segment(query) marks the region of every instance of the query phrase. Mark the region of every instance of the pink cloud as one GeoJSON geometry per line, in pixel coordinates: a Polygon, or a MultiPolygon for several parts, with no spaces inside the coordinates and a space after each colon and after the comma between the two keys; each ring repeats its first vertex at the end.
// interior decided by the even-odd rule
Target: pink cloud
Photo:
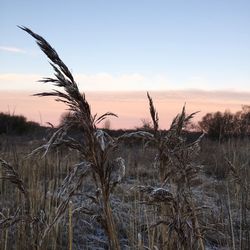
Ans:
{"type": "MultiPolygon", "coordinates": [[[[172,91],[152,92],[150,93],[154,101],[157,110],[159,114],[160,124],[161,128],[168,128],[174,116],[181,111],[182,106],[186,103],[186,109],[188,113],[198,111],[202,111],[194,117],[196,121],[208,112],[223,111],[229,109],[233,112],[241,109],[241,105],[246,104],[250,104],[250,93],[246,92],[243,93],[239,92],[197,91],[172,91]]],[[[145,119],[150,120],[147,97],[145,92],[87,92],[86,97],[90,104],[93,113],[101,114],[110,111],[116,113],[119,117],[110,119],[112,128],[133,128],[141,125],[141,119],[145,119]]],[[[39,122],[42,120],[43,123],[50,122],[57,126],[62,113],[66,112],[66,106],[53,100],[54,99],[48,97],[42,98],[30,96],[35,93],[14,91],[10,92],[2,91],[0,94],[0,111],[22,114],[31,120],[39,122]]]]}

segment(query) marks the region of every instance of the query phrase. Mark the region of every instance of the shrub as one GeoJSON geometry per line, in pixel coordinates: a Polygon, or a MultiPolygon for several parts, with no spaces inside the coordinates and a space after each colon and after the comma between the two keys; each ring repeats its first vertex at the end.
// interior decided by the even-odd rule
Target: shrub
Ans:
{"type": "Polygon", "coordinates": [[[215,139],[219,139],[219,140],[231,137],[240,136],[244,136],[250,133],[250,107],[245,105],[246,106],[242,106],[242,110],[235,113],[231,113],[230,111],[226,111],[223,113],[218,111],[214,113],[207,113],[202,119],[199,123],[200,128],[207,133],[209,137],[215,139]]]}
{"type": "Polygon", "coordinates": [[[5,113],[0,112],[0,134],[6,134],[13,135],[11,134],[18,135],[23,135],[23,134],[32,132],[40,127],[39,123],[28,121],[27,120],[24,116],[20,115],[12,115],[5,113]]]}

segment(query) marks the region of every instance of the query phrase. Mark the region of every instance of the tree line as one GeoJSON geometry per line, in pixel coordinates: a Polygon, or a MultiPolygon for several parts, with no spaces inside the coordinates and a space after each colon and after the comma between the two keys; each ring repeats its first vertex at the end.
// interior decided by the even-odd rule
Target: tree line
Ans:
{"type": "MultiPolygon", "coordinates": [[[[243,137],[250,134],[250,106],[246,105],[243,105],[241,110],[233,113],[228,110],[224,112],[219,111],[212,113],[208,113],[199,121],[197,125],[191,127],[198,131],[202,131],[206,133],[210,138],[219,140],[228,138],[233,137],[243,137]]],[[[38,122],[27,121],[27,118],[21,115],[17,115],[0,112],[0,134],[9,134],[20,135],[33,132],[41,127],[38,122]]],[[[66,120],[72,123],[74,122],[74,115],[69,113],[62,114],[60,124],[66,120]]],[[[142,120],[142,127],[137,129],[150,130],[151,124],[145,120],[142,120]]],[[[110,120],[108,125],[104,123],[104,128],[108,130],[112,130],[110,120]]]]}
{"type": "Polygon", "coordinates": [[[29,133],[31,133],[41,128],[40,124],[35,122],[29,121],[27,121],[27,118],[21,115],[17,115],[6,113],[0,112],[0,134],[17,135],[23,135],[29,133]]]}
{"type": "Polygon", "coordinates": [[[220,112],[218,111],[214,113],[207,113],[198,123],[199,128],[205,132],[210,138],[219,139],[223,139],[233,137],[243,137],[250,134],[250,106],[246,105],[243,105],[241,110],[234,113],[229,112],[231,111],[220,112]]]}

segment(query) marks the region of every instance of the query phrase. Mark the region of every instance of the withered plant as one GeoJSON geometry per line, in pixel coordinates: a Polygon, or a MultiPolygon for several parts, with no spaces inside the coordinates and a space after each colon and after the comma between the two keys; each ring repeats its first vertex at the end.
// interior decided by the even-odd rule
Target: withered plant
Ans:
{"type": "Polygon", "coordinates": [[[249,152],[249,148],[247,145],[241,152],[238,148],[232,153],[230,152],[225,158],[229,168],[229,174],[227,180],[227,208],[229,224],[230,240],[229,244],[232,249],[248,249],[250,246],[250,241],[249,236],[250,232],[249,223],[249,203],[250,197],[249,193],[250,189],[250,183],[249,181],[250,177],[249,162],[248,158],[249,152]],[[233,211],[235,210],[239,212],[239,213],[234,214],[233,211]],[[234,209],[231,208],[234,207],[234,209]]]}
{"type": "Polygon", "coordinates": [[[59,57],[57,53],[46,40],[26,27],[19,27],[35,38],[40,48],[46,55],[50,59],[50,63],[54,70],[54,78],[45,78],[40,81],[44,83],[50,83],[62,90],[54,90],[50,92],[43,92],[34,95],[41,97],[52,96],[57,101],[61,102],[67,105],[68,109],[71,113],[71,119],[65,119],[56,130],[46,144],[34,150],[31,155],[41,152],[45,155],[50,151],[61,146],[65,146],[69,149],[75,150],[79,152],[81,161],[78,165],[73,166],[64,181],[58,193],[59,204],[55,218],[46,228],[41,239],[40,244],[46,235],[65,213],[76,192],[82,191],[83,184],[85,177],[91,178],[93,185],[96,187],[92,194],[86,193],[85,198],[91,200],[95,205],[95,210],[83,203],[80,207],[74,207],[73,211],[79,211],[97,218],[107,235],[110,249],[120,250],[119,239],[110,199],[113,189],[121,180],[125,172],[125,166],[124,161],[121,157],[115,158],[113,156],[117,146],[117,142],[110,136],[102,130],[98,129],[97,125],[109,116],[117,116],[109,112],[100,116],[92,115],[90,105],[86,99],[85,94],[80,92],[76,83],[71,73],[68,68],[59,57]],[[68,132],[73,128],[78,128],[79,132],[79,136],[73,138],[68,132]]]}
{"type": "Polygon", "coordinates": [[[36,223],[36,220],[31,216],[30,209],[30,199],[29,192],[24,182],[19,174],[16,169],[4,160],[0,159],[0,180],[7,181],[13,184],[15,188],[19,191],[22,196],[21,201],[15,211],[11,214],[7,213],[7,214],[0,213],[0,230],[8,232],[8,228],[12,227],[13,225],[18,224],[24,231],[22,235],[27,242],[27,248],[34,248],[35,244],[34,234],[33,227],[36,223]]]}
{"type": "MultiPolygon", "coordinates": [[[[203,229],[198,215],[204,208],[198,207],[193,195],[192,188],[200,182],[197,181],[200,168],[194,161],[199,151],[199,143],[202,136],[190,143],[187,142],[184,135],[184,129],[191,119],[196,114],[186,115],[184,106],[181,113],[174,118],[169,130],[164,132],[159,129],[159,119],[158,114],[154,106],[152,98],[148,95],[150,113],[152,120],[152,131],[134,133],[132,136],[142,138],[146,141],[146,145],[155,148],[157,152],[154,161],[154,165],[158,170],[159,187],[145,186],[138,186],[137,188],[143,196],[146,204],[155,206],[158,219],[152,224],[148,230],[153,230],[157,227],[159,230],[154,234],[156,239],[149,239],[150,248],[157,247],[160,249],[205,249],[203,238],[203,229]]],[[[153,235],[152,231],[149,235],[153,235]]]]}
{"type": "MultiPolygon", "coordinates": [[[[203,135],[191,142],[187,140],[185,128],[196,113],[186,115],[185,105],[180,113],[175,117],[168,131],[164,131],[159,128],[159,118],[151,96],[147,94],[152,122],[144,125],[144,130],[124,134],[116,138],[112,137],[104,130],[98,128],[98,124],[110,116],[117,116],[110,111],[100,116],[93,114],[84,92],[80,93],[77,85],[70,71],[46,40],[25,27],[19,27],[34,38],[42,51],[46,54],[54,71],[54,77],[41,79],[41,83],[52,83],[57,90],[35,94],[40,97],[52,97],[66,105],[70,113],[61,123],[57,129],[53,128],[48,142],[32,151],[26,165],[8,163],[0,158],[0,178],[2,182],[0,188],[4,201],[0,213],[0,248],[35,249],[55,249],[62,247],[72,249],[82,243],[89,235],[87,230],[97,222],[106,233],[107,239],[103,240],[98,237],[93,237],[103,246],[112,250],[118,250],[122,248],[178,250],[204,249],[215,238],[222,227],[214,227],[218,222],[225,226],[225,234],[229,240],[219,239],[217,246],[225,246],[225,242],[234,249],[248,249],[250,244],[249,235],[249,159],[249,149],[244,149],[244,155],[237,155],[235,151],[237,147],[233,147],[226,157],[226,162],[230,169],[229,173],[227,189],[227,215],[218,219],[214,219],[218,214],[204,215],[207,207],[200,205],[200,191],[204,186],[199,179],[201,167],[196,161],[200,148],[200,142],[203,135]],[[113,191],[125,175],[125,160],[118,155],[123,154],[130,163],[130,170],[136,172],[135,176],[140,177],[141,172],[137,172],[138,160],[130,154],[137,154],[136,148],[142,145],[134,143],[134,139],[143,140],[145,147],[140,153],[140,170],[147,170],[145,178],[132,178],[116,191],[114,200],[113,191]],[[78,234],[79,228],[74,231],[74,223],[78,215],[82,216],[80,221],[81,231],[88,236],[80,238],[78,234]],[[212,229],[216,235],[210,239],[205,232],[212,229]],[[127,140],[134,148],[122,145],[127,140]],[[8,185],[10,182],[17,192],[8,195],[14,190],[8,185]],[[116,217],[116,213],[123,216],[129,215],[125,219],[116,217]],[[135,186],[135,195],[128,187],[135,186]],[[39,161],[41,155],[44,156],[44,161],[39,161]],[[68,245],[64,243],[67,234],[68,245]],[[149,161],[154,163],[151,169],[149,161]],[[86,225],[86,232],[82,225],[86,225]],[[118,225],[120,230],[118,235],[118,225]]],[[[82,245],[89,247],[89,241],[82,245]]]]}

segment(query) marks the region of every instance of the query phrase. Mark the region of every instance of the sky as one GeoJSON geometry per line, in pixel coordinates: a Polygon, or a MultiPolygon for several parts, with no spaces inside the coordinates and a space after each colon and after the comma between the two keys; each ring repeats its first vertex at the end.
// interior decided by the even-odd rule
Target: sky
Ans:
{"type": "MultiPolygon", "coordinates": [[[[46,116],[41,110],[41,106],[37,106],[37,115],[31,115],[28,107],[21,108],[25,99],[32,93],[53,88],[49,85],[45,86],[37,81],[43,77],[51,76],[53,73],[47,59],[38,48],[33,39],[16,25],[26,26],[42,36],[55,48],[62,59],[73,73],[81,91],[90,92],[91,99],[94,92],[102,92],[96,95],[100,98],[93,98],[93,107],[97,107],[99,113],[106,99],[116,96],[126,97],[129,102],[119,110],[123,121],[126,117],[128,122],[116,125],[128,127],[139,122],[132,115],[137,98],[136,91],[141,91],[141,96],[148,91],[155,93],[162,92],[169,99],[168,93],[172,93],[178,103],[173,111],[177,112],[179,107],[186,102],[193,109],[202,110],[202,114],[211,108],[216,109],[211,103],[217,103],[217,109],[235,109],[235,102],[239,110],[241,104],[249,104],[245,96],[250,90],[250,1],[237,0],[175,0],[128,0],[124,1],[96,0],[48,1],[22,0],[0,0],[0,111],[10,110],[27,115],[31,119],[37,120],[41,115],[46,116]],[[191,100],[201,100],[205,94],[207,105],[191,100]],[[15,96],[15,105],[9,95],[19,92],[15,96]],[[112,96],[104,92],[113,92],[112,96]],[[127,109],[131,111],[130,115],[126,113],[127,109]],[[176,94],[179,90],[180,95],[176,94]]],[[[59,117],[63,111],[57,110],[56,104],[50,104],[48,120],[52,117],[59,117]]],[[[166,99],[166,113],[171,106],[166,99]]],[[[32,109],[36,107],[40,101],[34,101],[32,109]]],[[[123,104],[118,99],[116,107],[123,104]]],[[[48,107],[47,98],[43,106],[48,107]]],[[[164,109],[164,105],[160,102],[160,109],[164,109]]],[[[109,111],[114,107],[111,101],[109,111]]],[[[53,118],[55,123],[59,118],[53,118]]],[[[141,118],[145,116],[143,111],[141,118]]],[[[159,98],[158,94],[154,95],[159,98]]]]}

